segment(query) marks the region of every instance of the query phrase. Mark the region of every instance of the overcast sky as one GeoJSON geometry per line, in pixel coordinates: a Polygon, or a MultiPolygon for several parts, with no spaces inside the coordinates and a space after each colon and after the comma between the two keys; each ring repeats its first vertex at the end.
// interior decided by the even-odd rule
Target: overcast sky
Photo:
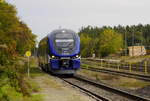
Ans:
{"type": "Polygon", "coordinates": [[[93,26],[98,26],[100,27],[104,25],[110,26],[119,25],[117,24],[123,25],[127,25],[140,24],[138,23],[145,24],[150,24],[150,12],[149,14],[150,6],[150,0],[6,0],[9,2],[15,5],[18,11],[18,15],[32,30],[38,37],[38,41],[39,40],[45,36],[50,32],[55,29],[59,28],[59,27],[72,29],[78,32],[81,27],[90,25],[93,26]]]}

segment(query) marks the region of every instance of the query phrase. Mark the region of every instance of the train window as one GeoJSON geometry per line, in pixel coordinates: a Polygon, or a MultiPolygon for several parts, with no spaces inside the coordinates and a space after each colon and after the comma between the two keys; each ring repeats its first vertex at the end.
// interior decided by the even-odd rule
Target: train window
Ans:
{"type": "Polygon", "coordinates": [[[73,42],[75,40],[71,39],[57,39],[54,41],[59,42],[73,42]]]}
{"type": "Polygon", "coordinates": [[[64,55],[68,55],[72,53],[73,51],[74,53],[75,43],[75,37],[73,33],[58,33],[56,34],[55,35],[55,40],[54,38],[55,47],[56,51],[60,54],[64,55]]]}
{"type": "Polygon", "coordinates": [[[62,39],[64,40],[58,39],[56,41],[55,39],[56,46],[59,47],[65,47],[63,48],[68,47],[73,47],[74,45],[74,40],[73,39],[69,40],[71,39],[67,40],[66,38],[66,40],[62,39]]]}
{"type": "Polygon", "coordinates": [[[57,39],[72,39],[73,38],[73,34],[62,33],[58,34],[58,32],[55,37],[57,39]]]}

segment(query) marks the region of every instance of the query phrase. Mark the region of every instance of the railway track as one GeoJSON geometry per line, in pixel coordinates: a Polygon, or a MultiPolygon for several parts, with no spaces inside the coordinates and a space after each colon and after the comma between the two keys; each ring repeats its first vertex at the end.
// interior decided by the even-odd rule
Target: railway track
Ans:
{"type": "Polygon", "coordinates": [[[122,90],[111,87],[102,83],[99,83],[95,81],[91,80],[80,75],[76,75],[71,78],[60,78],[64,81],[70,84],[71,85],[76,87],[89,94],[90,95],[95,97],[97,101],[150,101],[150,99],[146,98],[144,98],[140,96],[133,94],[130,93],[122,90]]]}
{"type": "Polygon", "coordinates": [[[97,101],[111,101],[109,99],[101,96],[83,87],[79,85],[75,84],[71,82],[65,78],[62,79],[61,77],[62,81],[63,80],[69,84],[77,88],[78,88],[88,95],[95,99],[97,101]]]}
{"type": "Polygon", "coordinates": [[[91,66],[88,68],[86,68],[82,67],[82,69],[88,70],[96,72],[108,73],[109,74],[117,75],[126,77],[133,78],[141,80],[148,81],[150,82],[150,76],[139,74],[135,74],[127,72],[123,72],[119,71],[111,70],[99,68],[95,68],[91,66]]]}

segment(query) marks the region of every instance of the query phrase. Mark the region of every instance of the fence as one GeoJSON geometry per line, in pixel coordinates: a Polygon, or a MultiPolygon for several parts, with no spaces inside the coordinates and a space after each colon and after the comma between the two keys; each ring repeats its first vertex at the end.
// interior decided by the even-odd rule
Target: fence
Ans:
{"type": "Polygon", "coordinates": [[[135,63],[128,63],[130,62],[126,63],[128,62],[124,63],[126,62],[122,63],[123,62],[112,60],[114,61],[102,59],[95,60],[91,59],[86,59],[82,61],[84,62],[83,63],[90,65],[99,66],[102,68],[111,68],[115,69],[119,71],[122,70],[126,70],[130,72],[136,72],[134,71],[139,72],[141,72],[147,74],[149,74],[150,72],[150,65],[147,61],[143,62],[135,63]]]}
{"type": "Polygon", "coordinates": [[[150,46],[145,46],[146,50],[146,53],[149,54],[150,54],[150,46]]]}

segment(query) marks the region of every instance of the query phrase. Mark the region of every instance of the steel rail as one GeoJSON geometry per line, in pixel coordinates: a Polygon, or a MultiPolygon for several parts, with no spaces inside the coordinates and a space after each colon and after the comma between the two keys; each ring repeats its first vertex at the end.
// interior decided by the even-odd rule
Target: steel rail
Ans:
{"type": "Polygon", "coordinates": [[[95,100],[100,101],[112,101],[107,98],[105,98],[93,92],[91,92],[91,91],[80,86],[72,83],[70,82],[69,81],[69,80],[64,79],[66,78],[59,78],[61,79],[67,83],[75,87],[81,89],[79,90],[85,91],[83,92],[89,95],[89,96],[94,97],[95,100]]]}
{"type": "Polygon", "coordinates": [[[135,94],[130,93],[126,91],[121,90],[116,88],[111,87],[105,84],[97,82],[93,80],[91,80],[80,75],[76,75],[73,77],[79,80],[83,81],[87,83],[95,86],[105,90],[119,95],[130,99],[132,100],[139,101],[150,101],[150,99],[146,98],[143,97],[135,94]]]}
{"type": "Polygon", "coordinates": [[[116,75],[122,76],[126,77],[133,78],[141,80],[148,81],[150,82],[150,76],[138,74],[131,73],[127,72],[123,72],[119,71],[111,70],[99,68],[95,68],[91,66],[87,68],[82,67],[81,69],[89,70],[92,71],[106,73],[116,75]]]}

